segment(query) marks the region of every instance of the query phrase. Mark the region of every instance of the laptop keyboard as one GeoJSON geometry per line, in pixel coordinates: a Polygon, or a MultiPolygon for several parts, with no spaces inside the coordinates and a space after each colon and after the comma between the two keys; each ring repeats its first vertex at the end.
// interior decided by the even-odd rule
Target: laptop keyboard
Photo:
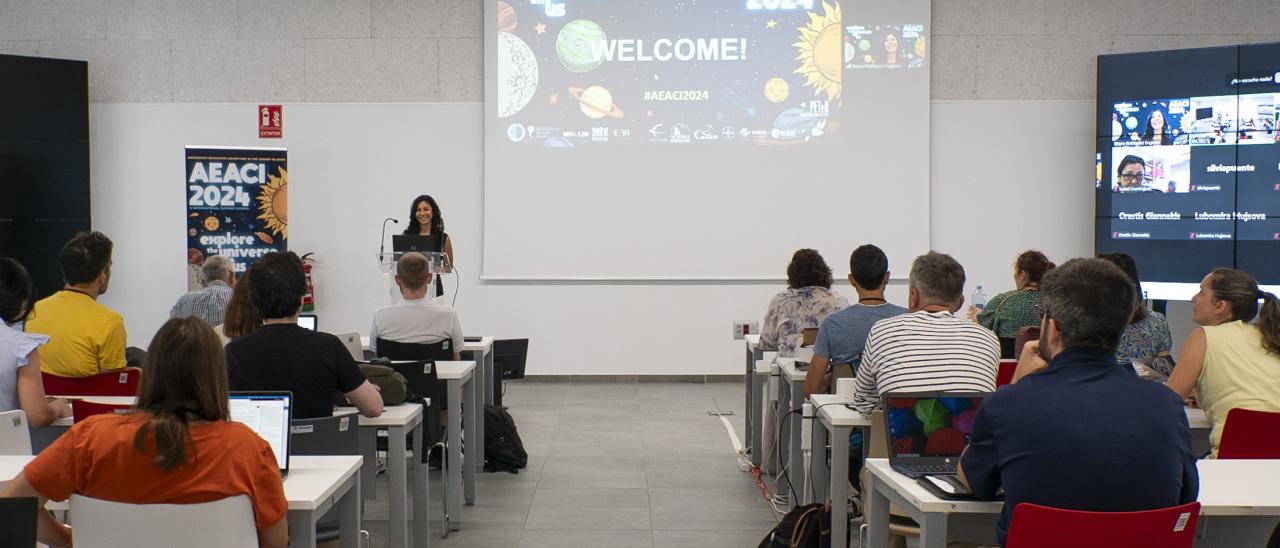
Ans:
{"type": "Polygon", "coordinates": [[[940,464],[922,465],[912,465],[905,467],[912,472],[923,475],[926,474],[954,474],[958,471],[956,465],[952,464],[940,464]]]}

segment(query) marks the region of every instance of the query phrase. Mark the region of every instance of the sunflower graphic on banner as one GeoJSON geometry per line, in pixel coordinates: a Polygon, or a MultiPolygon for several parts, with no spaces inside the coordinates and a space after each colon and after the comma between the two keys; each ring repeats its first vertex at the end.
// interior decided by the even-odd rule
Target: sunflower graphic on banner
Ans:
{"type": "Polygon", "coordinates": [[[287,250],[288,234],[288,187],[287,150],[283,148],[225,147],[188,146],[185,150],[186,161],[185,178],[187,203],[188,249],[187,265],[189,289],[201,288],[200,267],[208,256],[221,255],[233,260],[237,274],[244,272],[256,259],[268,253],[287,250]]]}

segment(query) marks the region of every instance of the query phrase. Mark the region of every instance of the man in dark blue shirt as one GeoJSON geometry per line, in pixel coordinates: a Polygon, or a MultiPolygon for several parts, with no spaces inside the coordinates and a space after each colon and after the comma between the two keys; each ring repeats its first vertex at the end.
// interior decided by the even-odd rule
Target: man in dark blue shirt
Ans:
{"type": "Polygon", "coordinates": [[[1015,505],[1025,502],[1058,508],[1092,511],[1136,511],[1174,506],[1197,500],[1198,476],[1182,401],[1165,386],[1138,378],[1130,369],[1115,365],[1114,351],[1132,313],[1137,291],[1121,269],[1099,259],[1075,259],[1049,272],[1042,282],[1044,305],[1041,340],[1025,346],[1012,386],[1003,387],[984,401],[975,419],[970,443],[961,460],[961,474],[977,497],[990,500],[1002,486],[1006,502],[996,531],[1003,547],[1015,505]]]}

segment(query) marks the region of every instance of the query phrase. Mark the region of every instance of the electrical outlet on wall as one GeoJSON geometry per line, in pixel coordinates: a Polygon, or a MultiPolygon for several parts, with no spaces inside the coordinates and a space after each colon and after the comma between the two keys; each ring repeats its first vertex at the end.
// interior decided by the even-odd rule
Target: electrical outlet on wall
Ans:
{"type": "Polygon", "coordinates": [[[746,334],[759,334],[759,329],[758,322],[752,321],[733,321],[733,340],[742,340],[746,334]]]}

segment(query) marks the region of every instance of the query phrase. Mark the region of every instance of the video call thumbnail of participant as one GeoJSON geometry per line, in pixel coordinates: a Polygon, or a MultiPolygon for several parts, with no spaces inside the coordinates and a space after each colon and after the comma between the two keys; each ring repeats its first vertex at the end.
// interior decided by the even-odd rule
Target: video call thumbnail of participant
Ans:
{"type": "Polygon", "coordinates": [[[924,24],[907,24],[903,25],[848,25],[844,45],[845,69],[925,69],[928,55],[928,46],[926,42],[924,24]]]}
{"type": "Polygon", "coordinates": [[[1276,94],[1235,95],[1119,102],[1114,105],[1111,122],[1111,135],[1116,146],[1142,145],[1264,144],[1277,142],[1277,126],[1276,94]]]}

